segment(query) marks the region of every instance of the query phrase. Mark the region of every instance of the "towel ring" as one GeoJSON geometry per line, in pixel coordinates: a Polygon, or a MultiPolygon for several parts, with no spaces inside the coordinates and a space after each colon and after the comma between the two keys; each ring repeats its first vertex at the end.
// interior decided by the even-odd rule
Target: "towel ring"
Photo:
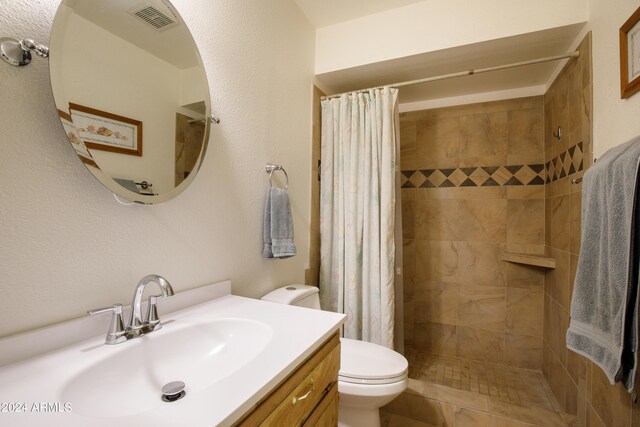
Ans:
{"type": "Polygon", "coordinates": [[[273,164],[267,164],[265,168],[266,172],[269,174],[270,182],[270,187],[272,188],[274,187],[273,182],[273,173],[276,171],[281,171],[284,173],[286,180],[285,186],[285,190],[288,190],[289,179],[286,171],[281,165],[273,164]]]}

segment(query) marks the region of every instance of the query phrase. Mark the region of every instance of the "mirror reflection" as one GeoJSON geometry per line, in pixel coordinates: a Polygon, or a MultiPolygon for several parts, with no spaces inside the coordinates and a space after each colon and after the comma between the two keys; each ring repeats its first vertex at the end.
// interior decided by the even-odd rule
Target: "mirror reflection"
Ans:
{"type": "Polygon", "coordinates": [[[62,0],[55,18],[51,36],[50,72],[53,91],[58,113],[66,133],[79,158],[98,179],[116,194],[128,200],[144,203],[158,203],[169,199],[180,193],[193,179],[205,153],[209,127],[210,101],[205,72],[199,53],[189,30],[173,6],[167,0],[62,0]]]}

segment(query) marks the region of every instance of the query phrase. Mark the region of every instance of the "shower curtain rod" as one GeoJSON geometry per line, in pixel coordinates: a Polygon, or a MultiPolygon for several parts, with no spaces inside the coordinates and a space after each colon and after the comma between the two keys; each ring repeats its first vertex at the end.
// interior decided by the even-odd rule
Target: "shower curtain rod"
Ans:
{"type": "MultiPolygon", "coordinates": [[[[447,74],[414,80],[396,83],[389,85],[385,85],[393,88],[398,88],[413,85],[442,80],[494,71],[518,67],[534,64],[553,61],[568,58],[575,58],[579,57],[579,52],[577,50],[566,54],[558,55],[520,62],[492,67],[473,69],[465,71],[447,74]]],[[[373,88],[359,90],[346,92],[328,96],[321,97],[321,100],[336,98],[346,94],[367,92],[373,88]]],[[[385,86],[375,87],[379,89],[385,86]]]]}

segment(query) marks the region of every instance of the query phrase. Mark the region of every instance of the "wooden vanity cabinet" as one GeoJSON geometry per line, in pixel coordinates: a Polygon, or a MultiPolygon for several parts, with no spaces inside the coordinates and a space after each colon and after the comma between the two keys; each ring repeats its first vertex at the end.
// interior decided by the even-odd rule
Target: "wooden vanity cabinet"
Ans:
{"type": "Polygon", "coordinates": [[[240,419],[233,425],[238,427],[259,426],[289,427],[304,426],[337,427],[338,411],[338,374],[340,363],[340,340],[337,333],[322,344],[320,348],[252,408],[240,419]]]}

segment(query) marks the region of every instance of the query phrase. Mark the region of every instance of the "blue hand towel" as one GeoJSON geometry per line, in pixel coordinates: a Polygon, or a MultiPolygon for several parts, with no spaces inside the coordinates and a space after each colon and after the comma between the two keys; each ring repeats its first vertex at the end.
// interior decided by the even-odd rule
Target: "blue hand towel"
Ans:
{"type": "Polygon", "coordinates": [[[280,188],[270,188],[268,192],[265,205],[263,239],[264,237],[263,256],[266,258],[287,258],[296,255],[293,226],[290,204],[287,191],[280,188]]]}
{"type": "Polygon", "coordinates": [[[568,348],[590,359],[604,371],[611,383],[622,382],[629,391],[633,390],[637,365],[638,337],[638,301],[637,297],[638,277],[638,229],[640,217],[638,213],[638,170],[640,155],[640,137],[627,143],[610,149],[585,173],[583,182],[581,250],[577,268],[571,306],[571,322],[566,336],[568,348]]]}

